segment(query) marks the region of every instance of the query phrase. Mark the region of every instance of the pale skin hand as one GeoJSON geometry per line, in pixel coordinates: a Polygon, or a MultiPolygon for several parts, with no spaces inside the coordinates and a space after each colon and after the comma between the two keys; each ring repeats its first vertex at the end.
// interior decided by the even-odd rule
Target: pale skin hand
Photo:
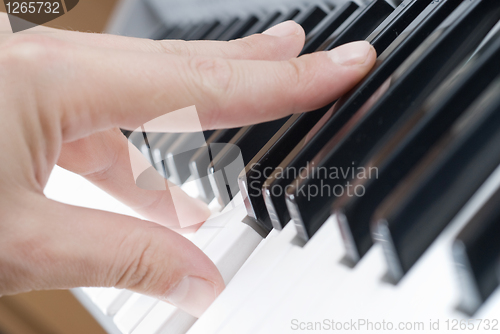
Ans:
{"type": "MultiPolygon", "coordinates": [[[[170,228],[176,228],[170,198],[165,191],[142,190],[137,187],[132,176],[127,140],[119,131],[119,127],[132,130],[167,112],[195,105],[204,126],[209,129],[239,126],[266,121],[321,107],[345,93],[368,72],[375,62],[375,50],[365,42],[357,42],[334,50],[296,58],[304,44],[304,33],[298,24],[287,22],[265,33],[230,42],[200,42],[158,41],[39,28],[16,34],[11,33],[5,16],[0,16],[0,160],[0,294],[12,294],[34,290],[94,286],[126,288],[165,300],[196,316],[200,316],[225,286],[216,266],[195,246],[170,228]],[[42,193],[54,164],[83,176],[144,216],[148,221],[100,211],[66,205],[47,199],[42,193]]],[[[208,216],[207,206],[186,196],[187,225],[205,220],[208,216]]]]}

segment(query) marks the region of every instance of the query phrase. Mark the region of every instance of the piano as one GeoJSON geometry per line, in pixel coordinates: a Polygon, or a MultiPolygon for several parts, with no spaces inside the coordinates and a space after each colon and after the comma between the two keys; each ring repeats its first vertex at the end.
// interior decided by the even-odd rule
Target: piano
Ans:
{"type": "MultiPolygon", "coordinates": [[[[187,133],[123,132],[162,175],[208,204],[213,214],[197,232],[186,236],[209,256],[221,272],[227,287],[199,320],[165,302],[122,289],[90,287],[73,289],[73,293],[110,334],[139,334],[292,333],[312,331],[407,332],[489,332],[499,330],[500,305],[500,0],[322,0],[224,1],[122,0],[107,31],[111,33],[155,39],[230,40],[261,32],[282,21],[295,20],[306,30],[306,42],[302,54],[329,49],[353,41],[366,39],[377,49],[378,58],[375,67],[351,92],[321,109],[243,128],[187,133]],[[242,163],[236,172],[225,168],[238,159],[242,163]],[[200,135],[204,141],[194,149],[182,150],[199,142],[200,135]]],[[[45,191],[48,197],[133,215],[130,210],[65,171],[56,168],[45,191]],[[81,189],[80,195],[69,195],[74,186],[81,189]],[[83,199],[81,194],[93,192],[98,195],[83,199]]]]}

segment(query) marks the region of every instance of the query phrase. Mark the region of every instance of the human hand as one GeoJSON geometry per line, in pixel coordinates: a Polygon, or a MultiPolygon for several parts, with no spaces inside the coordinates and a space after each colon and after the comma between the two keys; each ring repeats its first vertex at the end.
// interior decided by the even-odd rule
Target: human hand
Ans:
{"type": "MultiPolygon", "coordinates": [[[[304,32],[296,23],[288,22],[272,28],[265,33],[230,42],[211,42],[155,41],[107,35],[62,31],[41,27],[15,34],[10,34],[6,14],[0,17],[0,86],[0,144],[0,272],[0,294],[13,294],[32,290],[94,286],[125,288],[165,300],[196,316],[200,315],[224,288],[224,283],[216,267],[203,252],[179,234],[171,231],[177,227],[170,192],[139,189],[135,184],[131,169],[128,142],[118,128],[133,129],[168,112],[195,105],[205,129],[236,127],[280,118],[290,114],[313,110],[334,100],[354,86],[372,68],[376,57],[374,49],[365,42],[352,43],[329,52],[321,52],[296,58],[304,43],[304,32]],[[148,221],[121,215],[63,204],[47,199],[42,192],[55,163],[62,167],[83,176],[144,216],[148,221]]],[[[209,213],[206,205],[183,194],[177,194],[186,205],[176,206],[185,226],[204,221],[209,213]]]]}

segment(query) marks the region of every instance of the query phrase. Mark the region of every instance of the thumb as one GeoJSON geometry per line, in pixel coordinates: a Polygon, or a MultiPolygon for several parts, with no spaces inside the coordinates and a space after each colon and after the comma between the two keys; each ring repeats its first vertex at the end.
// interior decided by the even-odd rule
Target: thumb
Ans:
{"type": "Polygon", "coordinates": [[[23,198],[34,197],[23,209],[21,221],[18,215],[16,221],[0,238],[0,266],[8,262],[14,269],[0,272],[0,282],[12,282],[0,285],[0,293],[16,293],[21,291],[86,286],[97,286],[125,288],[169,302],[198,318],[224,288],[224,282],[216,267],[202,251],[182,236],[160,225],[130,217],[106,212],[67,205],[49,200],[42,196],[34,194],[23,198]],[[2,272],[16,273],[8,278],[3,276],[2,272]],[[10,286],[10,291],[1,291],[10,286]]]}

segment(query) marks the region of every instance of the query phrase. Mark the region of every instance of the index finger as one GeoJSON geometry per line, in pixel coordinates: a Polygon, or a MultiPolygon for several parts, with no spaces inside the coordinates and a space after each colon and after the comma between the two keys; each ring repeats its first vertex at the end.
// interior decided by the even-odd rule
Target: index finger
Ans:
{"type": "MultiPolygon", "coordinates": [[[[29,78],[35,87],[45,87],[44,94],[63,92],[56,97],[62,107],[59,111],[66,141],[74,140],[94,132],[116,126],[133,130],[145,123],[169,112],[191,106],[196,106],[203,129],[229,128],[273,120],[292,114],[316,109],[336,99],[354,86],[372,68],[377,54],[368,42],[354,42],[327,52],[320,52],[285,61],[234,60],[206,57],[181,57],[169,55],[149,54],[108,50],[97,50],[73,46],[57,45],[50,48],[30,44],[30,48],[37,48],[41,56],[31,65],[37,68],[29,73],[37,73],[29,78]],[[70,68],[72,75],[64,75],[70,68]],[[40,59],[50,64],[40,63],[40,59]]],[[[192,131],[189,124],[172,123],[170,128],[164,131],[192,131]]],[[[54,105],[44,107],[54,111],[54,105]]]]}
{"type": "MultiPolygon", "coordinates": [[[[63,30],[40,26],[16,34],[16,36],[46,36],[70,43],[74,43],[86,46],[116,50],[166,54],[190,57],[195,56],[221,57],[231,59],[240,59],[285,60],[297,56],[303,47],[305,39],[304,31],[300,25],[292,21],[288,21],[280,24],[262,34],[255,34],[244,38],[231,41],[207,41],[159,40],[96,33],[92,33],[63,30]],[[278,28],[279,34],[275,33],[278,28]]],[[[0,12],[0,30],[5,31],[10,30],[7,14],[0,12]]],[[[2,36],[3,41],[15,37],[10,34],[2,36]]]]}

